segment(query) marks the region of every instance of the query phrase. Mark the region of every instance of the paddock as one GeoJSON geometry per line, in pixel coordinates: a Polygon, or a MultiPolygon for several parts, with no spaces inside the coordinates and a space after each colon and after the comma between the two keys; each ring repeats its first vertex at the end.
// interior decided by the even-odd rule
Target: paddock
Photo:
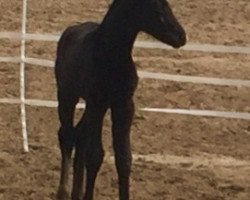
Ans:
{"type": "MultiPolygon", "coordinates": [[[[132,168],[131,185],[131,200],[155,199],[160,200],[249,200],[250,194],[250,95],[250,3],[246,0],[215,0],[202,1],[196,0],[186,0],[178,1],[170,0],[175,12],[189,35],[189,48],[178,51],[155,46],[151,48],[140,47],[140,42],[134,49],[133,56],[139,71],[155,73],[150,78],[150,74],[141,74],[139,85],[135,95],[136,113],[132,128],[131,140],[134,159],[132,168]],[[146,112],[145,108],[169,109],[167,113],[155,111],[146,112]]],[[[108,8],[106,0],[66,0],[62,1],[56,0],[28,1],[27,20],[27,37],[25,54],[27,59],[25,66],[25,89],[27,126],[29,149],[29,153],[24,153],[20,106],[20,42],[21,25],[22,13],[22,1],[14,0],[8,1],[0,0],[2,17],[0,21],[0,58],[6,62],[0,62],[0,150],[0,199],[7,200],[47,200],[54,199],[59,179],[60,157],[57,138],[58,120],[56,108],[56,95],[54,74],[51,66],[55,57],[56,41],[61,32],[69,25],[81,21],[93,20],[100,21],[108,8]]],[[[104,121],[103,139],[106,153],[105,161],[97,178],[96,199],[109,200],[117,200],[117,180],[112,155],[109,112],[104,121]]],[[[142,33],[137,41],[146,41],[150,44],[155,44],[153,39],[142,33]]],[[[76,119],[83,111],[80,107],[76,114],[76,119]]]]}

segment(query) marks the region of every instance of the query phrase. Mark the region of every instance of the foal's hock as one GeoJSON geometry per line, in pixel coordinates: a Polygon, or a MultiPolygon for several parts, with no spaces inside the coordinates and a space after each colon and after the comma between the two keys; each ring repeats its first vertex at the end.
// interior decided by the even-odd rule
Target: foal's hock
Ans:
{"type": "Polygon", "coordinates": [[[75,147],[75,153],[73,167],[73,186],[71,196],[71,200],[93,200],[93,194],[96,177],[102,163],[104,154],[101,139],[103,119],[107,109],[111,108],[112,128],[113,144],[115,156],[115,162],[118,174],[119,186],[119,200],[129,200],[129,180],[132,157],[130,147],[130,129],[134,112],[133,95],[137,85],[138,79],[136,69],[131,54],[132,48],[138,32],[143,31],[153,36],[159,40],[176,48],[183,46],[186,42],[186,37],[185,32],[174,16],[168,3],[164,0],[114,0],[102,23],[87,22],[82,24],[69,27],[65,30],[58,44],[55,72],[57,84],[59,105],[58,110],[61,126],[58,133],[62,159],[61,164],[61,171],[60,184],[58,190],[58,200],[64,200],[68,199],[67,184],[72,151],[75,147]],[[73,121],[74,113],[76,105],[80,98],[84,99],[86,103],[86,108],[84,114],[78,123],[74,128],[73,121]],[[86,183],[84,183],[84,170],[86,170],[86,183]]]}

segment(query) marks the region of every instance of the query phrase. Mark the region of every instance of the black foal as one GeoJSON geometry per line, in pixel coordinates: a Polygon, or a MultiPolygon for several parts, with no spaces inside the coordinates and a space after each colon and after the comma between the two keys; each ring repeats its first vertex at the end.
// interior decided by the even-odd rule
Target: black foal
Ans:
{"type": "Polygon", "coordinates": [[[115,156],[115,162],[118,174],[119,184],[119,200],[129,200],[129,180],[132,157],[130,147],[130,129],[133,117],[134,111],[133,95],[137,85],[138,79],[136,69],[131,54],[132,48],[136,37],[139,31],[145,32],[153,36],[159,40],[176,48],[183,46],[186,42],[186,37],[185,32],[174,16],[168,3],[164,0],[114,0],[102,23],[98,24],[93,22],[89,22],[67,28],[64,32],[58,44],[57,56],[55,69],[58,91],[58,98],[59,104],[58,109],[61,126],[58,134],[62,158],[60,183],[58,191],[58,200],[64,200],[68,198],[66,187],[68,179],[68,175],[73,147],[75,150],[73,180],[73,187],[71,195],[71,200],[92,200],[95,181],[98,172],[103,161],[104,154],[101,139],[103,119],[107,109],[111,108],[113,145],[115,156]],[[86,109],[81,119],[74,128],[73,123],[74,111],[80,97],[86,101],[86,109]],[[83,183],[84,177],[84,170],[86,170],[86,184],[83,183]]]}

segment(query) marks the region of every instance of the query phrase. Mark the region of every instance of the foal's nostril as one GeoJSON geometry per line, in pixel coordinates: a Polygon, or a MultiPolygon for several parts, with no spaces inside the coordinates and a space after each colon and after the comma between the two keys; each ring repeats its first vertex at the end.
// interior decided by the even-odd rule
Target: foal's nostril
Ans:
{"type": "Polygon", "coordinates": [[[186,38],[186,34],[183,28],[178,26],[173,26],[173,30],[175,31],[177,37],[175,38],[177,39],[179,44],[182,46],[185,44],[187,39],[186,38]]]}
{"type": "Polygon", "coordinates": [[[184,31],[179,32],[181,31],[178,32],[180,33],[176,34],[175,40],[175,44],[172,46],[175,48],[179,48],[185,45],[187,40],[186,37],[186,35],[184,31]]]}

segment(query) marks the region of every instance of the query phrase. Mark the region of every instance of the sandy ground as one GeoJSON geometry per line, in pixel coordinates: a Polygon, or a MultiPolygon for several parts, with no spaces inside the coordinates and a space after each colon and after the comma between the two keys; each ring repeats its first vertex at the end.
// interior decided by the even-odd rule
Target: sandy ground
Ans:
{"type": "MultiPolygon", "coordinates": [[[[209,85],[142,79],[135,96],[137,110],[132,129],[132,147],[134,158],[131,180],[131,200],[138,200],[241,200],[248,200],[250,196],[250,121],[240,120],[140,112],[139,108],[146,107],[208,109],[212,110],[250,112],[250,88],[246,87],[213,86],[209,85]]],[[[59,177],[60,159],[56,133],[59,125],[56,109],[50,108],[27,107],[27,118],[30,147],[30,153],[26,154],[22,152],[22,141],[19,106],[15,105],[0,104],[0,200],[45,200],[54,199],[59,177]]],[[[192,43],[228,44],[232,45],[249,46],[250,42],[250,5],[249,0],[209,0],[205,1],[195,0],[172,1],[171,3],[177,16],[184,26],[192,43]]],[[[159,50],[134,49],[133,55],[139,70],[176,74],[250,80],[250,56],[238,54],[223,54],[159,50]]],[[[47,33],[58,34],[69,25],[79,21],[94,20],[100,22],[107,9],[107,1],[71,0],[41,0],[39,1],[29,1],[28,18],[28,32],[47,33]]],[[[98,177],[96,188],[96,199],[107,200],[117,200],[117,180],[112,158],[112,152],[109,115],[106,116],[104,126],[103,137],[106,153],[106,158],[98,177]]],[[[26,94],[27,98],[50,100],[55,100],[55,83],[53,69],[27,65],[26,70],[26,94]]],[[[14,98],[19,96],[19,64],[0,63],[0,98],[14,98]]],[[[1,10],[0,31],[19,31],[22,5],[20,0],[0,0],[1,10]]],[[[28,41],[27,46],[27,56],[55,60],[56,43],[28,41]]],[[[18,56],[20,41],[0,40],[0,56],[18,56]]],[[[138,38],[152,40],[148,35],[142,34],[138,38]]],[[[79,117],[82,112],[80,109],[75,116],[79,117]]]]}

